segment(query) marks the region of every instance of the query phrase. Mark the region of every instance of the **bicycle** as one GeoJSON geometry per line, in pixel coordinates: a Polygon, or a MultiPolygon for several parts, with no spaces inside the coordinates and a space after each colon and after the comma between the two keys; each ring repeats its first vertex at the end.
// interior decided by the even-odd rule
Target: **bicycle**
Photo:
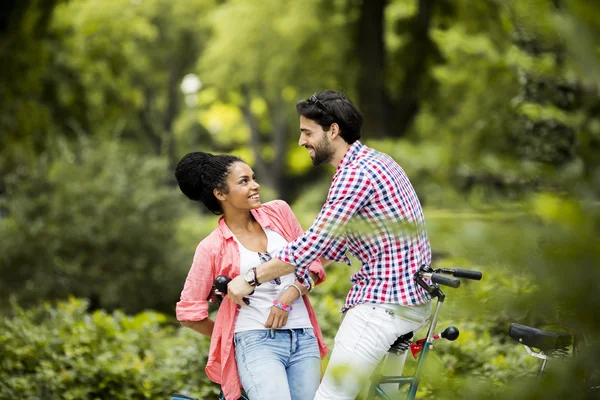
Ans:
{"type": "MultiPolygon", "coordinates": [[[[414,400],[420,381],[420,376],[426,358],[435,340],[442,338],[452,341],[459,337],[459,332],[456,327],[450,326],[440,333],[434,335],[441,307],[445,300],[445,294],[438,285],[443,285],[458,289],[461,283],[458,278],[481,280],[482,276],[481,272],[461,269],[446,269],[442,268],[434,270],[427,266],[422,266],[412,279],[428,292],[432,299],[437,299],[435,310],[429,324],[426,337],[412,344],[413,332],[400,336],[390,348],[389,353],[399,354],[410,350],[414,357],[420,354],[414,376],[384,376],[381,372],[381,368],[386,363],[387,354],[371,377],[371,384],[364,400],[373,400],[377,398],[384,400],[391,400],[380,385],[390,383],[401,385],[410,384],[407,400],[414,400]],[[452,277],[443,275],[449,273],[452,277]],[[428,279],[430,283],[424,280],[428,279]]],[[[218,276],[213,285],[223,294],[227,294],[227,284],[230,279],[224,276],[218,276]]],[[[198,400],[192,397],[174,393],[172,400],[198,400]]],[[[244,301],[248,304],[249,300],[245,297],[244,301]]]]}
{"type": "Polygon", "coordinates": [[[440,268],[435,270],[428,266],[422,266],[413,278],[417,284],[427,291],[432,299],[437,299],[435,310],[429,324],[426,337],[412,344],[413,332],[400,336],[394,343],[371,377],[371,383],[363,399],[368,400],[379,398],[385,400],[391,400],[381,385],[386,384],[398,384],[399,387],[410,384],[406,400],[415,400],[423,367],[428,354],[433,347],[433,342],[438,339],[443,338],[450,341],[457,340],[460,331],[454,326],[450,326],[440,333],[434,334],[438,320],[439,314],[446,297],[439,285],[443,285],[458,289],[462,281],[456,278],[462,278],[474,280],[481,280],[482,276],[481,272],[461,269],[450,269],[440,268]],[[390,353],[398,355],[405,353],[410,349],[415,358],[420,352],[414,376],[403,376],[383,375],[382,371],[390,353]],[[452,275],[452,277],[443,275],[445,274],[452,275]],[[425,279],[430,280],[429,284],[425,279]]]}
{"type": "MultiPolygon", "coordinates": [[[[570,332],[543,330],[528,326],[516,323],[512,323],[508,332],[510,337],[524,346],[528,354],[542,361],[537,372],[537,377],[541,378],[545,371],[549,359],[561,359],[577,356],[579,349],[578,343],[570,332]]],[[[586,389],[589,394],[597,399],[600,392],[600,388],[596,377],[596,381],[587,382],[586,389]]]]}
{"type": "Polygon", "coordinates": [[[562,332],[546,330],[541,330],[536,328],[514,323],[512,323],[509,329],[509,336],[514,340],[522,344],[530,355],[534,357],[543,360],[537,373],[538,378],[542,375],[549,359],[558,359],[568,357],[570,352],[569,346],[573,345],[573,338],[571,334],[567,332],[562,332]]]}

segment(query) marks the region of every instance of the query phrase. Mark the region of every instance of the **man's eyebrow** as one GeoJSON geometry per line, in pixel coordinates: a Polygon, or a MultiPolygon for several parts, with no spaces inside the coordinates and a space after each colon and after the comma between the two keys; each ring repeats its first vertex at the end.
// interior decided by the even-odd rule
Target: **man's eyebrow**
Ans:
{"type": "Polygon", "coordinates": [[[301,128],[300,131],[303,132],[311,132],[311,130],[307,128],[301,128]]]}

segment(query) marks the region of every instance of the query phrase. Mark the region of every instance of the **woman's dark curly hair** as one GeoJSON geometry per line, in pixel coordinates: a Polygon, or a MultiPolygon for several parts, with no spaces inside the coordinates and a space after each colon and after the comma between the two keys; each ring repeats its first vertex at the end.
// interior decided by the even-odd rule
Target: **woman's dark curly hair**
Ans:
{"type": "Polygon", "coordinates": [[[238,157],[229,155],[213,155],[209,153],[201,152],[192,152],[184,156],[178,164],[175,170],[175,174],[180,190],[190,199],[196,201],[200,201],[212,212],[217,215],[223,214],[223,210],[220,202],[215,196],[213,192],[214,188],[228,194],[228,189],[226,181],[231,171],[232,164],[244,161],[238,157]]]}

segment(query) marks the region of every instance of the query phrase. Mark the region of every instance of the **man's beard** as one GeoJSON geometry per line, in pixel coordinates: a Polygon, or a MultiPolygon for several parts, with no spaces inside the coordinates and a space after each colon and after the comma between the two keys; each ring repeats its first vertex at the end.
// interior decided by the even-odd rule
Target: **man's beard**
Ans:
{"type": "Polygon", "coordinates": [[[318,166],[323,164],[328,163],[332,160],[334,151],[332,146],[330,142],[325,135],[322,140],[313,147],[314,152],[314,156],[312,159],[313,166],[318,166]]]}

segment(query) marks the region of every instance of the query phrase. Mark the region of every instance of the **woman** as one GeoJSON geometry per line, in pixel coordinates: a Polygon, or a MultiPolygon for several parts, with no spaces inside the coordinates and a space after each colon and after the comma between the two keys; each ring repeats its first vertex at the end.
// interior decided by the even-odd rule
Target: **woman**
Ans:
{"type": "MultiPolygon", "coordinates": [[[[200,201],[212,212],[223,217],[219,219],[218,227],[198,245],[180,300],[177,304],[177,318],[183,325],[212,338],[206,372],[211,381],[221,384],[226,400],[238,399],[241,395],[240,382],[250,399],[269,399],[312,400],[319,384],[320,376],[320,361],[327,351],[313,310],[306,294],[308,290],[297,282],[294,273],[259,285],[249,298],[250,304],[239,309],[236,304],[224,298],[214,322],[208,318],[208,303],[214,279],[219,275],[233,276],[243,275],[270,259],[271,254],[302,234],[303,230],[288,205],[282,201],[274,201],[261,205],[259,194],[260,185],[256,182],[252,169],[238,157],[195,152],[186,155],[177,165],[175,173],[181,191],[191,200],[200,201]]],[[[322,281],[325,277],[322,265],[316,261],[310,268],[315,280],[322,281]]]]}

